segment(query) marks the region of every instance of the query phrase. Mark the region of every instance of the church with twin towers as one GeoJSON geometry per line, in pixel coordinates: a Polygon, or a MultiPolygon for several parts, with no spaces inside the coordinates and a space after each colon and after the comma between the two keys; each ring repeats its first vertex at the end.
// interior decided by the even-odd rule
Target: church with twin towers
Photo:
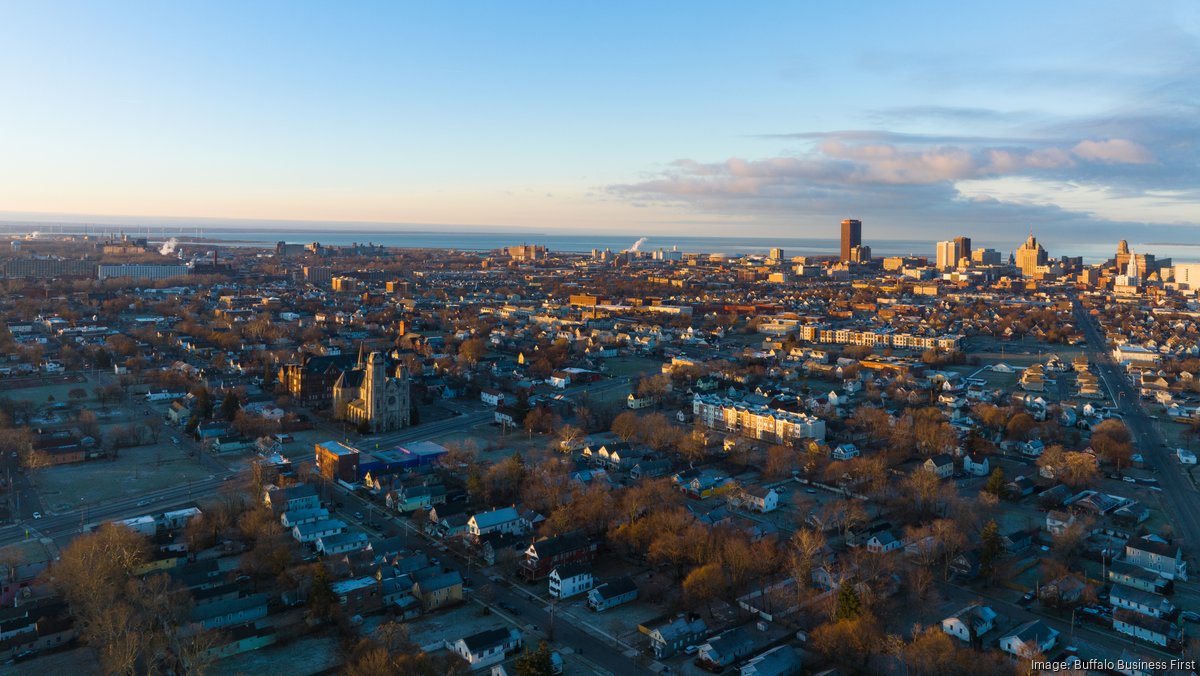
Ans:
{"type": "Polygon", "coordinates": [[[410,378],[405,367],[400,364],[393,366],[383,353],[374,351],[364,357],[364,351],[360,348],[358,362],[354,369],[343,372],[333,386],[333,409],[335,418],[355,424],[363,433],[376,434],[398,430],[411,424],[410,378]]]}

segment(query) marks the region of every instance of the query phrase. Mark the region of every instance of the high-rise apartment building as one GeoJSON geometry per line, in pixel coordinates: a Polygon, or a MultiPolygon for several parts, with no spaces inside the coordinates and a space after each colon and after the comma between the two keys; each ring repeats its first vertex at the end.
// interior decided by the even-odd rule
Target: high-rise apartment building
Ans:
{"type": "Polygon", "coordinates": [[[862,245],[861,230],[862,226],[861,221],[854,219],[846,219],[841,222],[840,260],[846,262],[851,260],[852,248],[862,245]]]}

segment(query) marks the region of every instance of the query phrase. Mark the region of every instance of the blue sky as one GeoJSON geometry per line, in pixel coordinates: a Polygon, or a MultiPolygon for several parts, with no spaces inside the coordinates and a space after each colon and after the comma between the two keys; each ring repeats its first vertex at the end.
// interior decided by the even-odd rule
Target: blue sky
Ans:
{"type": "Polygon", "coordinates": [[[23,219],[161,222],[243,219],[436,224],[612,232],[826,236],[841,217],[856,216],[882,237],[934,237],[1010,226],[1023,233],[1032,224],[1061,238],[1136,228],[1176,241],[1195,241],[1200,202],[1197,143],[1200,138],[1200,11],[1198,3],[802,3],[334,3],[212,2],[0,2],[0,159],[0,216],[23,219]]]}

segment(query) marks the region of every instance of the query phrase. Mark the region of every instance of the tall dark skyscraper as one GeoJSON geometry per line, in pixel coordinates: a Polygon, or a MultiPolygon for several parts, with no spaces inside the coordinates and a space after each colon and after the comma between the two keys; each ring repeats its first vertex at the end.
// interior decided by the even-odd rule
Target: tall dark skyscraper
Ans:
{"type": "Polygon", "coordinates": [[[970,237],[960,236],[953,239],[958,249],[959,257],[964,258],[971,259],[972,255],[971,241],[970,237]]]}
{"type": "Polygon", "coordinates": [[[861,245],[861,221],[854,219],[846,219],[841,222],[841,235],[840,258],[842,262],[851,260],[851,250],[855,247],[861,245]]]}

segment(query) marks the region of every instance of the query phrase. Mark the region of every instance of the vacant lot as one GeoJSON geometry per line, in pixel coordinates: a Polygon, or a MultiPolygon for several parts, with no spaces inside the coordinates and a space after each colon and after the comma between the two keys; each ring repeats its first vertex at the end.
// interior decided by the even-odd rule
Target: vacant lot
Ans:
{"type": "Polygon", "coordinates": [[[152,445],[123,449],[116,460],[103,459],[37,470],[33,475],[43,502],[51,512],[61,511],[123,497],[133,496],[205,478],[212,473],[193,458],[188,457],[183,447],[174,445],[166,433],[163,442],[152,445]]]}
{"type": "Polygon", "coordinates": [[[659,360],[633,356],[612,358],[605,360],[605,364],[608,368],[608,373],[614,377],[618,377],[646,375],[655,375],[661,372],[663,362],[659,360]]]}

